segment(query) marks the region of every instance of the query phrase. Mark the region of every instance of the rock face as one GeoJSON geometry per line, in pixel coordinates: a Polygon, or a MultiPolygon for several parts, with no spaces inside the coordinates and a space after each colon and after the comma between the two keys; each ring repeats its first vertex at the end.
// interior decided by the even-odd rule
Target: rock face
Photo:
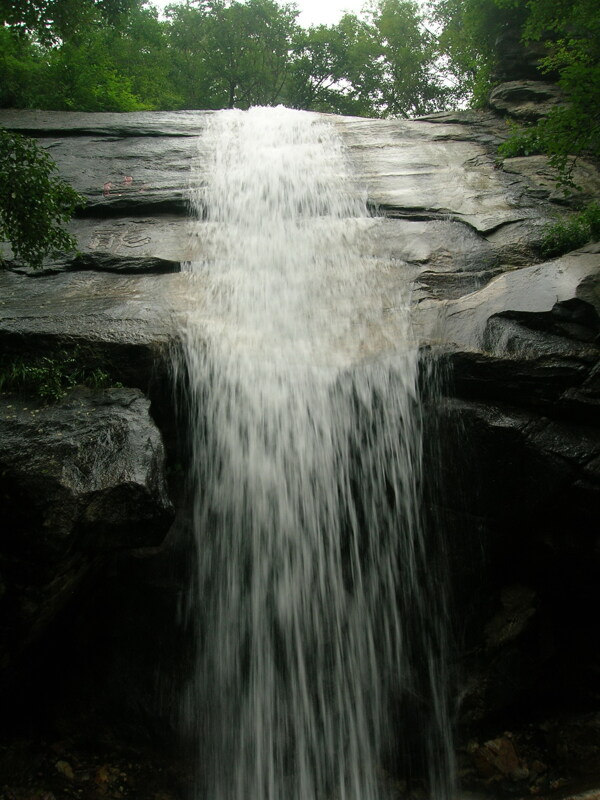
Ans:
{"type": "Polygon", "coordinates": [[[172,317],[177,301],[177,289],[170,293],[173,298],[173,309],[163,304],[163,292],[176,276],[165,275],[159,284],[155,276],[134,276],[108,275],[92,271],[65,274],[33,276],[21,275],[5,270],[0,273],[3,304],[0,312],[3,348],[5,352],[35,354],[51,347],[82,347],[98,360],[105,362],[116,379],[125,384],[146,390],[154,372],[159,366],[173,339],[172,317]]]}
{"type": "MultiPolygon", "coordinates": [[[[343,138],[358,177],[379,217],[373,247],[414,278],[415,331],[446,377],[442,402],[433,411],[443,446],[441,494],[434,501],[444,509],[463,635],[463,719],[468,726],[514,719],[517,707],[541,714],[545,705],[585,706],[594,692],[592,677],[599,661],[593,609],[597,583],[600,474],[599,402],[600,254],[595,245],[542,264],[538,252],[545,224],[564,212],[564,198],[556,193],[542,157],[507,159],[499,169],[495,150],[508,131],[498,114],[464,111],[411,121],[329,118],[343,138]]],[[[47,263],[42,274],[32,274],[7,258],[8,268],[0,273],[0,343],[12,353],[36,351],[46,346],[82,346],[111,363],[120,382],[147,391],[153,375],[176,340],[175,318],[189,306],[189,275],[176,272],[178,263],[201,255],[202,243],[190,236],[187,209],[191,160],[205,157],[196,141],[211,112],[99,114],[0,111],[0,124],[40,138],[58,164],[62,175],[89,199],[84,215],[72,223],[81,253],[47,263]]],[[[18,605],[24,641],[35,626],[43,590],[50,606],[62,603],[80,577],[105,551],[158,543],[165,532],[170,513],[164,491],[159,440],[140,394],[129,389],[98,397],[77,395],[55,410],[3,405],[4,492],[22,499],[11,507],[0,571],[16,570],[13,584],[27,587],[18,605]],[[92,456],[112,465],[101,482],[91,469],[92,456]],[[32,443],[24,449],[13,443],[24,429],[32,443]],[[43,455],[32,434],[43,430],[43,455]],[[125,441],[134,448],[127,456],[120,449],[125,441]]],[[[530,120],[557,97],[554,90],[533,81],[499,87],[490,102],[494,111],[530,120]]],[[[584,198],[598,197],[600,180],[594,165],[585,165],[584,198]]]]}
{"type": "MultiPolygon", "coordinates": [[[[555,176],[548,163],[548,157],[541,155],[506,158],[503,163],[503,168],[505,172],[521,176],[530,181],[530,195],[556,203],[565,205],[569,203],[569,198],[565,196],[563,192],[556,187],[555,176]]],[[[578,186],[577,202],[587,202],[598,197],[600,190],[599,173],[594,165],[582,158],[578,160],[573,169],[573,181],[578,186]]]]}
{"type": "Polygon", "coordinates": [[[102,391],[77,390],[52,406],[10,395],[3,396],[0,403],[0,473],[2,477],[2,506],[0,514],[0,578],[2,589],[0,600],[0,632],[3,638],[3,668],[24,647],[33,641],[72,597],[81,582],[108,554],[160,544],[173,517],[164,477],[164,451],[160,435],[149,415],[149,403],[139,390],[115,388],[102,391]]]}
{"type": "Polygon", "coordinates": [[[559,87],[554,84],[538,80],[517,80],[504,82],[493,89],[488,100],[489,105],[493,110],[505,115],[509,115],[520,121],[534,121],[544,116],[555,106],[565,99],[559,87]]]}

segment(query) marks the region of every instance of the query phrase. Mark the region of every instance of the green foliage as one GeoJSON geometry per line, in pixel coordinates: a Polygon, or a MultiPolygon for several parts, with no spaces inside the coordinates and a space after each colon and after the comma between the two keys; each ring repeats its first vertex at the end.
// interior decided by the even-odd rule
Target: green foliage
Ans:
{"type": "Polygon", "coordinates": [[[184,106],[190,108],[246,108],[252,105],[273,105],[281,102],[283,89],[288,76],[292,41],[297,29],[295,22],[298,11],[290,5],[279,5],[273,0],[249,0],[245,2],[218,0],[212,0],[195,5],[189,1],[169,8],[169,35],[174,63],[174,84],[183,89],[184,106]]]}
{"type": "Polygon", "coordinates": [[[166,19],[160,18],[155,8],[142,0],[0,0],[0,106],[11,107],[107,111],[195,108],[211,109],[283,104],[298,108],[370,116],[416,116],[467,102],[483,107],[494,81],[500,54],[508,41],[547,42],[541,69],[551,76],[558,75],[569,102],[534,127],[514,135],[504,154],[546,152],[563,185],[568,188],[574,155],[587,152],[600,157],[600,8],[596,0],[429,0],[429,20],[414,0],[374,0],[362,15],[346,14],[337,25],[300,28],[297,6],[277,0],[186,0],[168,7],[166,19]]]}
{"type": "Polygon", "coordinates": [[[546,228],[541,250],[544,257],[555,257],[582,246],[591,240],[600,240],[600,204],[595,202],[590,204],[580,212],[572,215],[551,225],[546,228]]]}
{"type": "Polygon", "coordinates": [[[328,113],[338,107],[339,97],[337,86],[346,71],[346,51],[341,31],[321,25],[305,30],[299,30],[295,37],[293,47],[293,61],[288,79],[286,103],[297,108],[311,109],[328,113]]]}
{"type": "Polygon", "coordinates": [[[120,112],[145,110],[149,107],[139,100],[133,92],[131,81],[128,77],[120,73],[115,67],[104,35],[100,35],[81,44],[65,43],[60,49],[50,54],[48,70],[49,80],[43,82],[37,92],[38,106],[58,110],[100,111],[116,111],[120,112]]]}
{"type": "Polygon", "coordinates": [[[543,152],[543,147],[539,137],[538,130],[534,127],[522,128],[514,123],[510,125],[511,130],[511,134],[509,138],[499,146],[498,151],[501,157],[506,158],[535,155],[539,154],[543,152]]]}
{"type": "Polygon", "coordinates": [[[384,79],[385,60],[383,56],[381,38],[373,19],[362,20],[352,14],[345,14],[336,27],[332,25],[331,31],[338,39],[338,49],[343,55],[343,69],[335,88],[336,94],[344,102],[339,112],[365,116],[378,116],[381,110],[381,84],[384,79]]]}
{"type": "Polygon", "coordinates": [[[28,103],[28,99],[34,96],[44,71],[43,50],[28,38],[19,35],[12,29],[0,26],[0,107],[25,107],[28,103]]]}
{"type": "Polygon", "coordinates": [[[585,155],[600,156],[599,132],[589,113],[590,106],[573,103],[568,106],[560,106],[555,108],[535,125],[529,128],[515,131],[509,140],[500,147],[500,154],[506,157],[513,155],[527,155],[542,153],[548,156],[549,164],[554,171],[557,184],[567,194],[577,187],[573,179],[573,172],[578,156],[585,155]]]}
{"type": "Polygon", "coordinates": [[[375,29],[365,21],[352,14],[346,14],[336,26],[321,25],[298,31],[294,41],[294,55],[285,102],[293,107],[318,111],[368,116],[377,116],[379,112],[378,86],[381,79],[380,48],[375,29]]]}
{"type": "Polygon", "coordinates": [[[92,111],[128,111],[181,107],[182,99],[170,79],[171,63],[166,23],[159,20],[156,8],[143,8],[142,0],[25,0],[21,2],[0,1],[0,17],[7,24],[0,28],[0,44],[7,44],[0,52],[0,106],[8,107],[92,111]]]}
{"type": "Polygon", "coordinates": [[[167,38],[168,42],[169,76],[173,85],[181,96],[181,108],[199,109],[216,107],[213,100],[212,77],[205,68],[208,52],[205,46],[203,34],[203,12],[188,1],[167,8],[168,20],[167,38]]]}
{"type": "Polygon", "coordinates": [[[433,36],[426,28],[417,4],[409,0],[380,0],[373,14],[373,20],[380,48],[380,62],[383,66],[379,87],[381,94],[380,103],[386,116],[410,117],[438,111],[446,107],[450,92],[449,87],[445,86],[436,63],[437,45],[433,36]]]}
{"type": "Polygon", "coordinates": [[[48,402],[59,400],[72,388],[81,385],[96,389],[122,385],[113,380],[108,372],[98,365],[90,365],[81,350],[77,348],[71,351],[59,350],[47,355],[41,355],[32,357],[3,355],[0,359],[0,392],[12,392],[16,391],[38,397],[48,402]]]}
{"type": "Polygon", "coordinates": [[[465,97],[471,96],[475,105],[483,105],[493,82],[494,72],[508,31],[526,44],[543,43],[546,53],[539,65],[540,72],[559,83],[565,94],[565,104],[557,107],[532,127],[514,132],[510,141],[501,147],[501,154],[506,156],[542,153],[547,155],[556,175],[557,183],[567,191],[573,188],[572,172],[576,157],[588,155],[600,159],[600,6],[596,0],[436,0],[435,5],[436,18],[441,27],[440,44],[448,60],[448,65],[465,97]]]}
{"type": "Polygon", "coordinates": [[[100,18],[94,18],[74,36],[47,50],[39,81],[28,93],[21,106],[58,110],[103,111],[123,112],[178,107],[182,100],[172,86],[168,74],[170,69],[166,23],[160,22],[154,9],[132,9],[119,26],[101,24],[100,18]]]}
{"type": "Polygon", "coordinates": [[[600,7],[595,0],[545,0],[535,3],[528,1],[529,16],[522,31],[525,41],[547,40],[547,54],[540,64],[543,73],[559,76],[559,84],[565,93],[567,103],[553,109],[546,118],[539,121],[534,129],[542,151],[547,154],[557,176],[557,181],[567,192],[573,187],[572,172],[577,156],[591,156],[600,159],[600,7]]]}
{"type": "Polygon", "coordinates": [[[433,0],[432,7],[433,18],[440,29],[439,46],[444,62],[446,75],[452,86],[455,100],[466,101],[477,107],[484,106],[494,81],[494,71],[496,66],[498,42],[510,32],[515,31],[518,38],[525,16],[525,0],[452,0],[433,0]]]}
{"type": "Polygon", "coordinates": [[[411,116],[443,108],[451,94],[436,65],[435,37],[426,30],[418,5],[410,0],[377,0],[362,17],[347,13],[337,25],[302,29],[297,22],[297,6],[272,0],[185,0],[168,8],[166,20],[159,18],[156,9],[138,0],[0,0],[0,45],[6,45],[0,52],[0,106],[89,111],[125,111],[191,108],[213,109],[283,104],[297,108],[370,116],[411,116]]]}
{"type": "Polygon", "coordinates": [[[0,128],[0,240],[10,241],[15,256],[28,265],[37,268],[41,266],[44,258],[48,255],[76,249],[76,242],[63,226],[71,217],[76,207],[84,203],[84,198],[71,187],[55,175],[56,166],[49,154],[33,140],[0,128]]]}
{"type": "Polygon", "coordinates": [[[117,24],[134,7],[140,5],[139,0],[0,0],[0,22],[23,35],[32,35],[34,39],[45,45],[50,45],[76,38],[79,33],[97,22],[104,26],[117,24]]]}
{"type": "Polygon", "coordinates": [[[159,19],[157,10],[152,7],[148,8],[133,8],[119,29],[111,31],[112,37],[107,44],[113,60],[114,69],[128,79],[131,92],[139,102],[152,109],[174,109],[183,107],[182,91],[173,79],[172,71],[174,54],[171,48],[168,22],[159,19]]]}
{"type": "Polygon", "coordinates": [[[413,116],[439,110],[445,106],[450,92],[436,66],[437,51],[433,37],[426,29],[417,5],[409,0],[380,0],[363,19],[347,13],[337,25],[314,27],[300,33],[295,40],[296,47],[289,90],[289,103],[301,108],[367,116],[413,116]]]}

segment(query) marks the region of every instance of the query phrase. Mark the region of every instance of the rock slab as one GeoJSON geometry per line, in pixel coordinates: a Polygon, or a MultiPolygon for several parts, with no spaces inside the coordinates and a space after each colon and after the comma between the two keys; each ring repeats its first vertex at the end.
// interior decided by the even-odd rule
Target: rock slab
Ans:
{"type": "Polygon", "coordinates": [[[164,479],[164,452],[160,434],[149,415],[149,402],[139,390],[115,388],[100,391],[76,390],[57,403],[49,406],[7,394],[0,399],[0,473],[2,477],[2,505],[0,511],[0,632],[4,654],[14,654],[39,635],[64,604],[69,601],[81,580],[112,553],[160,544],[174,515],[164,479]]]}

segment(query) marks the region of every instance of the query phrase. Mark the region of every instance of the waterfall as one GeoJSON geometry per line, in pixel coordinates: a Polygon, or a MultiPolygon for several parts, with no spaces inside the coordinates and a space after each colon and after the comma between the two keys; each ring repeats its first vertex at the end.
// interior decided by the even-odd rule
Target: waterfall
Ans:
{"type": "Polygon", "coordinates": [[[396,722],[404,706],[428,710],[416,714],[430,771],[431,792],[442,798],[448,791],[451,759],[437,605],[441,591],[427,572],[427,543],[421,518],[423,445],[417,344],[411,341],[408,286],[398,279],[398,266],[368,254],[380,221],[369,217],[364,190],[355,181],[340,137],[326,117],[284,109],[216,112],[201,138],[192,189],[194,261],[185,266],[197,307],[181,321],[182,357],[187,378],[194,493],[195,576],[187,616],[196,638],[196,661],[184,703],[184,716],[198,743],[198,800],[375,800],[386,796],[380,764],[399,748],[396,722]]]}

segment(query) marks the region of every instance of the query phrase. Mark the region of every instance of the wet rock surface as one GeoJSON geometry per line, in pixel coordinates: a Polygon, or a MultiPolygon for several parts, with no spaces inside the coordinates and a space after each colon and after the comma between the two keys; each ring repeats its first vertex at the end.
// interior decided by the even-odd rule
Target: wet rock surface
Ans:
{"type": "Polygon", "coordinates": [[[177,275],[163,275],[159,283],[157,276],[108,275],[88,270],[71,274],[20,275],[4,269],[0,274],[0,336],[3,352],[16,355],[42,353],[51,348],[82,348],[95,360],[105,363],[117,380],[126,385],[138,387],[146,391],[154,375],[165,368],[165,356],[174,341],[172,317],[182,292],[177,286],[177,275]],[[164,303],[165,294],[172,295],[171,305],[164,303]]]}
{"type": "Polygon", "coordinates": [[[393,217],[422,218],[431,220],[448,219],[468,225],[484,237],[504,225],[529,219],[532,227],[538,225],[543,211],[538,204],[524,194],[524,185],[495,169],[492,148],[501,141],[504,132],[501,125],[494,132],[484,124],[480,127],[452,122],[443,117],[435,122],[431,117],[415,121],[383,120],[374,125],[369,120],[343,120],[337,123],[355,163],[358,176],[366,185],[370,201],[385,214],[393,217]]]}
{"type": "MultiPolygon", "coordinates": [[[[573,199],[556,187],[556,172],[550,167],[547,156],[541,155],[530,155],[503,159],[503,170],[508,173],[521,176],[530,182],[530,195],[543,199],[547,199],[560,205],[568,205],[573,199]]],[[[576,199],[577,203],[588,202],[599,196],[600,192],[600,173],[595,165],[581,157],[574,165],[572,176],[574,182],[578,188],[576,199]]]]}
{"type": "MultiPolygon", "coordinates": [[[[509,133],[502,116],[533,120],[558,95],[538,81],[500,86],[490,104],[498,114],[468,111],[441,114],[414,121],[331,118],[342,136],[355,171],[380,219],[372,223],[374,256],[390,258],[401,278],[414,278],[415,331],[447,379],[437,416],[443,442],[442,495],[435,500],[444,512],[461,630],[457,631],[463,785],[488,795],[569,797],[590,789],[598,773],[597,723],[591,715],[573,716],[598,702],[594,679],[600,666],[596,620],[599,553],[597,511],[600,506],[600,350],[600,254],[594,245],[543,264],[538,253],[545,224],[564,212],[565,198],[557,192],[542,156],[496,160],[496,147],[509,133]]],[[[202,242],[190,235],[187,201],[191,160],[205,158],[197,142],[211,112],[91,114],[0,111],[0,124],[40,138],[58,164],[62,176],[88,197],[88,207],[71,225],[81,247],[78,254],[48,261],[40,274],[26,270],[4,249],[7,269],[0,271],[0,346],[15,355],[37,352],[49,346],[81,347],[108,364],[119,382],[151,394],[153,381],[168,385],[167,355],[177,340],[176,319],[188,309],[190,276],[179,272],[179,263],[202,255],[202,242]]],[[[156,606],[173,613],[177,605],[177,576],[161,574],[166,556],[160,546],[171,519],[158,433],[139,390],[114,389],[109,403],[83,394],[51,409],[4,398],[0,422],[7,430],[3,491],[13,504],[1,539],[0,603],[14,603],[4,629],[22,646],[44,629],[84,595],[90,574],[106,575],[106,551],[159,547],[144,569],[133,568],[130,556],[118,562],[111,586],[122,586],[133,569],[135,587],[100,617],[107,628],[100,672],[113,675],[113,652],[127,652],[127,638],[138,655],[116,660],[141,730],[153,726],[146,705],[152,680],[136,695],[135,675],[145,674],[139,656],[163,648],[166,624],[145,628],[145,642],[134,641],[118,609],[144,616],[135,593],[147,598],[156,590],[156,606]],[[86,444],[111,462],[115,485],[84,484],[86,444]],[[122,466],[118,430],[138,444],[131,468],[122,466]],[[66,432],[60,426],[90,412],[94,426],[66,432]],[[23,448],[22,439],[38,428],[38,444],[23,448]],[[80,436],[82,448],[65,446],[80,436]]],[[[36,772],[19,783],[0,777],[0,797],[15,800],[72,797],[178,797],[185,778],[163,781],[146,755],[125,756],[117,747],[104,757],[85,755],[79,743],[53,736],[30,758],[36,772]]],[[[600,182],[594,165],[580,163],[581,200],[599,196],[600,182]]],[[[170,410],[153,396],[153,412],[166,432],[170,410]]],[[[42,660],[59,657],[50,633],[42,660]]],[[[7,743],[0,755],[11,760],[17,745],[7,743]]],[[[101,676],[87,674],[88,685],[101,686],[101,676]]]]}
{"type": "Polygon", "coordinates": [[[167,493],[164,474],[164,451],[161,437],[148,412],[149,403],[139,390],[117,388],[98,391],[80,389],[51,405],[6,394],[0,400],[0,472],[2,476],[2,506],[0,514],[0,571],[3,587],[0,603],[0,631],[3,649],[3,668],[10,666],[20,652],[42,635],[63,607],[74,597],[92,571],[112,553],[160,544],[174,515],[167,493]]]}
{"type": "Polygon", "coordinates": [[[14,263],[7,247],[6,256],[9,268],[20,274],[36,277],[61,271],[77,271],[90,270],[120,274],[160,274],[180,271],[180,263],[188,258],[185,248],[186,240],[182,235],[181,221],[177,216],[162,215],[155,217],[140,217],[105,219],[74,219],[68,227],[78,243],[78,252],[47,260],[43,269],[34,271],[14,263]]]}
{"type": "Polygon", "coordinates": [[[488,100],[488,105],[495,111],[525,121],[534,121],[546,115],[555,106],[564,101],[563,93],[557,85],[538,80],[516,80],[503,83],[493,89],[488,100]]]}

